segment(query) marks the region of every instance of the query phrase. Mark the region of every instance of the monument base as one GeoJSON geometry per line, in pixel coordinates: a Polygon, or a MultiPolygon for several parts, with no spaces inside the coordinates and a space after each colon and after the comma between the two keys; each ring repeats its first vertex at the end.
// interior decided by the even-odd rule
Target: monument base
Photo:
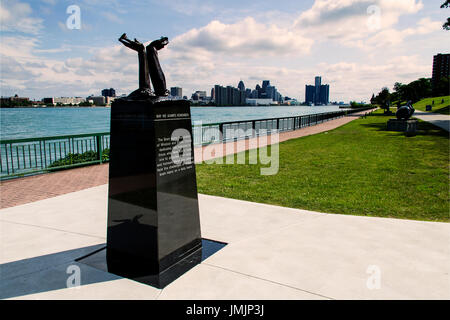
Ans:
{"type": "Polygon", "coordinates": [[[417,125],[418,121],[409,119],[410,120],[398,119],[389,119],[387,123],[387,131],[392,131],[405,132],[407,136],[412,136],[416,135],[417,129],[417,125]]]}
{"type": "Polygon", "coordinates": [[[106,252],[106,246],[103,248],[78,259],[76,259],[77,262],[82,263],[102,271],[111,273],[142,283],[161,289],[163,288],[194,267],[224,247],[226,243],[204,239],[202,239],[199,247],[188,254],[185,257],[161,272],[150,271],[143,266],[138,266],[138,269],[132,269],[128,263],[121,268],[114,264],[108,263],[106,252]]]}

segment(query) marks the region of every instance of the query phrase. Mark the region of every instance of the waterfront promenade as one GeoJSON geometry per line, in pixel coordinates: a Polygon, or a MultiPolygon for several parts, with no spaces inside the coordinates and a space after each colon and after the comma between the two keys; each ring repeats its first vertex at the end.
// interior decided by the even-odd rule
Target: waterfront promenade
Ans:
{"type": "MultiPolygon", "coordinates": [[[[107,223],[108,164],[104,164],[39,175],[2,182],[1,188],[2,206],[0,213],[1,244],[0,267],[0,299],[149,299],[154,300],[189,299],[280,299],[285,300],[322,299],[450,299],[450,224],[444,223],[332,214],[295,209],[199,194],[199,204],[202,238],[225,242],[226,246],[161,290],[90,267],[74,260],[105,246],[107,223]],[[80,271],[80,287],[67,288],[70,271],[77,267],[80,271]],[[35,194],[27,199],[27,193],[35,194]]],[[[355,119],[358,114],[280,135],[280,141],[330,130],[355,119]]],[[[198,148],[195,155],[197,160],[202,149],[198,148]]]]}

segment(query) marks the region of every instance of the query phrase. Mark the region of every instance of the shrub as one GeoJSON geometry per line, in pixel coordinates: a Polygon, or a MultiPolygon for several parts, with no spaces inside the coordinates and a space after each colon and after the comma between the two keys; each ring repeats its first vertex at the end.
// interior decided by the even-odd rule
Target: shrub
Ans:
{"type": "MultiPolygon", "coordinates": [[[[88,151],[81,154],[79,153],[72,154],[72,153],[67,154],[65,157],[60,159],[53,162],[47,167],[52,168],[53,168],[70,165],[88,162],[95,161],[99,158],[97,152],[93,151],[88,151]]],[[[109,161],[109,149],[104,149],[102,153],[102,161],[109,161]]]]}

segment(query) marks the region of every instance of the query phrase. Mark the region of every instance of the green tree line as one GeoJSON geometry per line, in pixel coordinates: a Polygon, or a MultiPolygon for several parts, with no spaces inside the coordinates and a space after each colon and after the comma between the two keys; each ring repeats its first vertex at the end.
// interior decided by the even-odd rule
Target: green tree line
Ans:
{"type": "Polygon", "coordinates": [[[431,78],[421,78],[411,82],[408,84],[403,84],[397,81],[394,85],[392,94],[387,87],[383,87],[381,91],[376,95],[372,95],[371,103],[380,105],[382,108],[386,108],[390,105],[410,101],[413,103],[417,102],[425,98],[436,96],[445,96],[449,94],[449,81],[448,77],[442,77],[433,88],[431,78]]]}

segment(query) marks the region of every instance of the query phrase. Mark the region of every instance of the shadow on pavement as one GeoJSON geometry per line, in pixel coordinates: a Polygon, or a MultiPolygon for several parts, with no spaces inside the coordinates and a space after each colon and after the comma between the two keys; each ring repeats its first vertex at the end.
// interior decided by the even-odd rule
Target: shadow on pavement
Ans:
{"type": "Polygon", "coordinates": [[[4,299],[67,288],[69,284],[76,283],[72,281],[75,275],[75,270],[79,270],[80,286],[96,283],[121,279],[121,277],[95,269],[84,264],[75,262],[76,259],[105,247],[105,244],[101,244],[40,256],[11,262],[0,265],[0,299],[4,299]]]}

